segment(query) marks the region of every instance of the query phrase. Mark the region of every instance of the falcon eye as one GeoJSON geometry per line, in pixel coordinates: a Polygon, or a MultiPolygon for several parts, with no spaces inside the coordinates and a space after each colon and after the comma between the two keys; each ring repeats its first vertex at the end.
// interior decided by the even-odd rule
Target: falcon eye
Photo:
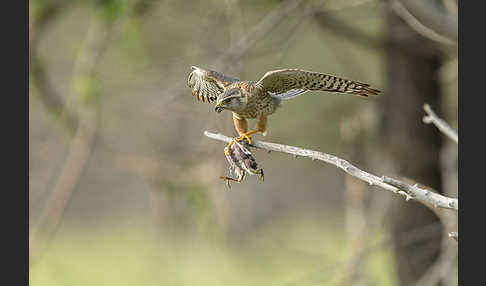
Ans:
{"type": "Polygon", "coordinates": [[[229,103],[231,100],[231,98],[228,98],[223,101],[225,103],[229,103]]]}

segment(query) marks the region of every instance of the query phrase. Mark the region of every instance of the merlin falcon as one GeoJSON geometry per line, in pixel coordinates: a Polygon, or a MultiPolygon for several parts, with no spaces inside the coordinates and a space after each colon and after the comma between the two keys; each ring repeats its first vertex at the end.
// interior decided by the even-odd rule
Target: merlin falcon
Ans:
{"type": "MultiPolygon", "coordinates": [[[[249,135],[259,132],[266,136],[267,130],[267,117],[277,111],[282,101],[290,99],[310,91],[325,91],[335,93],[350,94],[362,97],[375,96],[381,91],[373,88],[368,84],[353,80],[346,79],[333,75],[297,69],[283,69],[270,71],[257,81],[242,81],[231,76],[214,71],[192,66],[192,70],[188,77],[188,85],[192,90],[192,95],[196,96],[197,100],[210,103],[216,101],[215,111],[219,113],[224,110],[232,111],[234,126],[239,135],[235,140],[241,140],[245,138],[251,143],[249,135]],[[256,128],[248,132],[248,119],[256,119],[256,128]]],[[[228,145],[229,148],[235,141],[231,141],[228,145]]]]}

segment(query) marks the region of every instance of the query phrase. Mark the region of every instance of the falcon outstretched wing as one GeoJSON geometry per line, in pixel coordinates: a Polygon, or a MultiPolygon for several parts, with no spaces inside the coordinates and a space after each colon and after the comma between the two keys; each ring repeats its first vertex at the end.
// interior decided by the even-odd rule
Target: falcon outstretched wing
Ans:
{"type": "Polygon", "coordinates": [[[188,85],[192,90],[192,95],[195,95],[198,101],[202,99],[203,102],[211,102],[216,100],[219,94],[223,92],[225,87],[229,85],[234,82],[239,81],[238,79],[223,74],[215,71],[209,70],[205,70],[199,67],[191,66],[192,71],[189,75],[188,80],[188,85]]]}
{"type": "Polygon", "coordinates": [[[311,90],[316,91],[323,91],[352,94],[364,97],[376,95],[380,92],[379,90],[372,88],[367,84],[326,74],[296,69],[283,69],[281,70],[269,71],[256,83],[260,85],[273,96],[283,99],[289,99],[311,90]]]}

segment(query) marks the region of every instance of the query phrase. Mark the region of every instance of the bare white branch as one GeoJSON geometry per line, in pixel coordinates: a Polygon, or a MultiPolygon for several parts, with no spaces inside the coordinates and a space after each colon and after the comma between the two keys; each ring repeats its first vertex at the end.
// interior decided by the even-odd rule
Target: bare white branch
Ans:
{"type": "Polygon", "coordinates": [[[449,237],[453,238],[454,240],[458,241],[458,232],[450,232],[449,235],[449,237]]]}
{"type": "Polygon", "coordinates": [[[421,188],[416,185],[411,185],[393,178],[392,178],[383,175],[382,179],[384,182],[394,186],[404,191],[408,194],[414,199],[425,202],[431,203],[434,207],[439,208],[458,209],[458,200],[453,198],[446,197],[439,194],[423,188],[421,188]]]}
{"type": "MultiPolygon", "coordinates": [[[[286,153],[299,157],[305,157],[314,160],[319,160],[335,166],[343,170],[350,175],[366,182],[371,186],[374,185],[386,190],[403,196],[408,200],[413,199],[426,204],[430,204],[437,208],[444,208],[458,211],[458,200],[453,198],[446,197],[434,192],[414,186],[409,185],[403,182],[387,177],[379,177],[358,168],[347,161],[338,157],[322,152],[310,150],[292,146],[267,142],[252,140],[252,146],[261,149],[268,151],[274,151],[286,153]]],[[[205,131],[203,135],[213,139],[229,143],[233,138],[220,134],[205,131]]]]}
{"type": "Polygon", "coordinates": [[[424,108],[425,112],[429,115],[423,117],[423,122],[427,124],[433,123],[431,124],[433,124],[443,133],[457,144],[458,142],[458,136],[456,132],[443,120],[436,115],[428,104],[424,104],[424,108]]]}

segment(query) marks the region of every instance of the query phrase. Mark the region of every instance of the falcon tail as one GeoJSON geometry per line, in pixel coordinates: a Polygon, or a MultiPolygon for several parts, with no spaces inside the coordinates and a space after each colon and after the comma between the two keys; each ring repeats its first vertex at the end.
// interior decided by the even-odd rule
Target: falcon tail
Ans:
{"type": "Polygon", "coordinates": [[[381,91],[377,89],[373,88],[368,84],[358,82],[354,81],[351,81],[350,83],[346,85],[346,89],[343,91],[337,91],[335,92],[340,92],[351,93],[351,94],[363,97],[374,96],[378,95],[381,91]]]}
{"type": "Polygon", "coordinates": [[[296,97],[305,93],[309,91],[325,91],[335,93],[342,93],[351,94],[362,97],[376,96],[381,92],[380,90],[373,88],[368,84],[363,83],[354,81],[340,79],[343,80],[337,84],[330,87],[323,84],[310,84],[305,86],[305,88],[299,88],[291,89],[285,92],[281,93],[275,93],[269,92],[270,95],[277,98],[281,100],[288,100],[296,97]]]}
{"type": "Polygon", "coordinates": [[[370,87],[370,85],[366,83],[359,82],[354,80],[350,80],[334,76],[328,75],[319,75],[318,73],[318,77],[311,80],[305,83],[305,87],[310,90],[319,91],[326,91],[336,93],[345,93],[363,97],[374,96],[378,95],[381,91],[377,89],[370,87]]]}

